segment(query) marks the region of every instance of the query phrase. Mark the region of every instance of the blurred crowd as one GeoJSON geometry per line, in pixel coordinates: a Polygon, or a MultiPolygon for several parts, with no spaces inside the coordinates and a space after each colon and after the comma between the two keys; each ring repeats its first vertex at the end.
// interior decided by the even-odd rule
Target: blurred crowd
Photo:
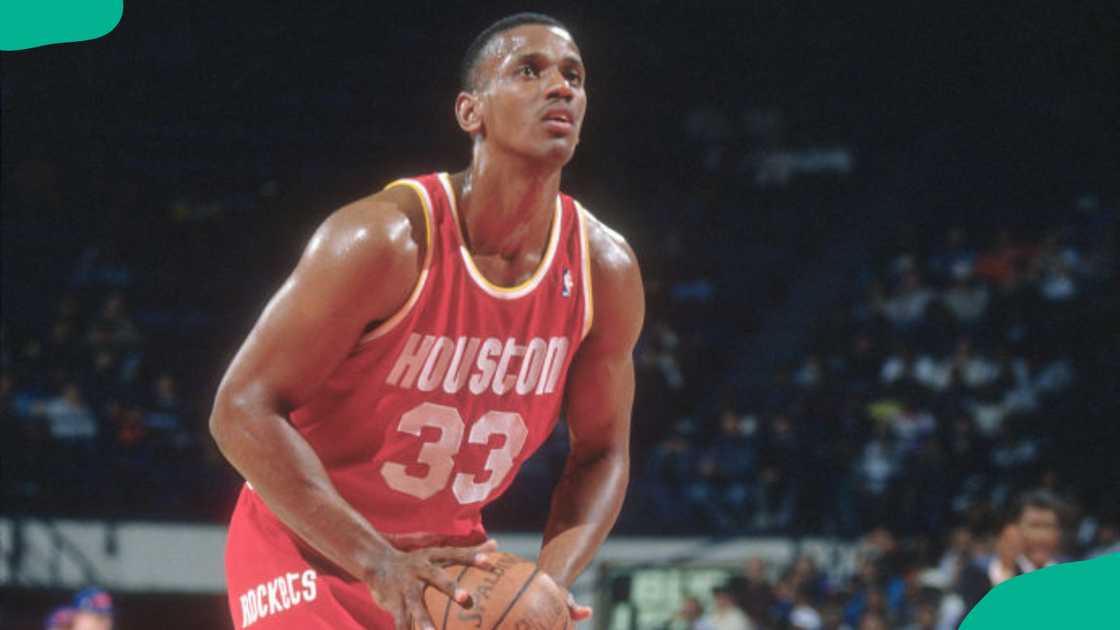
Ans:
{"type": "Polygon", "coordinates": [[[843,572],[818,566],[809,555],[800,556],[788,567],[774,567],[757,558],[750,559],[739,573],[709,594],[693,594],[687,597],[665,630],[884,630],[888,628],[908,630],[953,630],[988,591],[1006,580],[1075,557],[1094,557],[1120,551],[1120,520],[1100,524],[1094,537],[1080,541],[1063,552],[1063,541],[1071,528],[1069,506],[1049,490],[1032,490],[1018,496],[987,532],[977,533],[966,527],[952,528],[943,546],[934,547],[917,540],[902,540],[883,527],[871,531],[859,540],[854,570],[843,572]]]}
{"type": "Polygon", "coordinates": [[[175,350],[162,338],[151,339],[132,313],[126,297],[134,272],[118,258],[91,245],[78,257],[73,270],[52,301],[56,307],[37,329],[14,329],[6,320],[3,327],[2,370],[0,374],[0,404],[5,434],[2,448],[4,499],[11,509],[33,513],[104,517],[175,517],[198,512],[215,477],[222,475],[203,431],[204,406],[184,391],[175,364],[175,350]]]}
{"type": "MultiPolygon", "coordinates": [[[[857,536],[881,525],[900,535],[930,535],[984,519],[1003,508],[1024,487],[1042,486],[1069,498],[1087,519],[1116,502],[1116,487],[1106,482],[1111,472],[1105,457],[1085,458],[1077,450],[1094,431],[1107,431],[1116,356],[1115,213],[1088,201],[1082,211],[1069,213],[1068,220],[1016,234],[998,227],[991,239],[979,240],[955,226],[945,236],[885,252],[866,278],[866,297],[822,313],[809,351],[762,387],[730,396],[711,420],[689,413],[669,419],[671,431],[644,454],[634,496],[661,529],[686,534],[699,528],[725,535],[784,532],[857,536]]],[[[651,328],[638,363],[652,366],[668,385],[697,375],[679,371],[673,328],[663,325],[651,328]]]]}

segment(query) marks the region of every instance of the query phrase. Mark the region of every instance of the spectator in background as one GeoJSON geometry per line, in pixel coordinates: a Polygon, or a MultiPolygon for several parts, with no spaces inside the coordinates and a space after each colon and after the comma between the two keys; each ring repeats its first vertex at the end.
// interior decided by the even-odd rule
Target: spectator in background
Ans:
{"type": "Polygon", "coordinates": [[[646,465],[646,474],[638,481],[652,507],[660,528],[671,531],[676,531],[687,523],[688,511],[680,508],[688,503],[688,489],[693,482],[696,465],[696,453],[690,438],[693,428],[690,420],[685,419],[677,422],[674,433],[654,447],[646,465]]]}
{"type": "Polygon", "coordinates": [[[819,630],[822,626],[821,615],[813,605],[814,597],[812,589],[809,585],[803,585],[795,590],[794,605],[790,613],[789,624],[791,628],[799,630],[819,630]]]}
{"type": "Polygon", "coordinates": [[[774,604],[774,594],[767,575],[768,568],[766,561],[761,558],[756,557],[750,559],[746,562],[744,575],[739,587],[738,603],[751,619],[760,621],[766,619],[768,612],[774,604]]]}
{"type": "Polygon", "coordinates": [[[96,346],[106,345],[114,350],[121,351],[131,349],[140,343],[141,337],[138,329],[127,314],[124,296],[118,292],[108,294],[103,304],[98,318],[93,322],[89,335],[90,341],[96,346]]]}
{"type": "Polygon", "coordinates": [[[700,622],[705,630],[753,630],[755,626],[750,618],[736,604],[732,590],[726,586],[718,586],[712,590],[713,600],[713,607],[710,613],[704,616],[700,622]]]}
{"type": "Polygon", "coordinates": [[[1001,373],[999,364],[985,356],[975,353],[970,339],[965,336],[958,340],[956,348],[951,360],[951,366],[960,384],[969,389],[978,389],[991,384],[999,378],[1001,373]]]}
{"type": "Polygon", "coordinates": [[[85,402],[81,391],[74,382],[66,382],[59,395],[46,401],[42,406],[41,412],[47,421],[51,437],[61,442],[72,444],[92,445],[98,434],[98,426],[96,418],[85,402]]]}
{"type": "Polygon", "coordinates": [[[76,610],[73,623],[72,630],[112,630],[114,625],[113,620],[114,611],[112,599],[108,592],[96,587],[88,587],[76,593],[72,607],[76,610]]]}
{"type": "Polygon", "coordinates": [[[48,615],[45,621],[44,626],[45,630],[73,630],[74,626],[75,609],[68,606],[54,608],[48,615]]]}
{"type": "Polygon", "coordinates": [[[1097,525],[1092,545],[1085,557],[1094,558],[1114,553],[1120,553],[1120,513],[1102,517],[1097,525]]]}
{"type": "Polygon", "coordinates": [[[1064,504],[1056,495],[1043,489],[1024,493],[1014,504],[1009,519],[1003,527],[996,541],[993,556],[969,567],[962,573],[959,589],[967,608],[971,609],[990,589],[1015,576],[1056,564],[1062,534],[1061,521],[1064,504]]]}
{"type": "Polygon", "coordinates": [[[937,425],[934,416],[927,410],[918,408],[916,401],[911,396],[903,399],[902,407],[890,420],[892,431],[896,439],[897,448],[899,453],[905,455],[915,452],[924,440],[934,433],[937,425]]]}
{"type": "Polygon", "coordinates": [[[694,596],[688,596],[683,601],[680,608],[674,613],[673,618],[664,628],[664,630],[712,630],[712,628],[703,621],[704,609],[702,604],[699,599],[694,596]]]}
{"type": "Polygon", "coordinates": [[[698,466],[699,479],[689,488],[692,501],[721,532],[730,533],[739,528],[745,523],[746,512],[751,496],[750,484],[753,480],[757,463],[757,453],[752,440],[745,435],[741,426],[741,420],[734,410],[727,409],[720,414],[718,436],[700,455],[698,466]]]}
{"type": "Polygon", "coordinates": [[[885,615],[877,612],[870,612],[862,616],[858,626],[858,630],[888,630],[888,627],[885,615]]]}
{"type": "Polygon", "coordinates": [[[1063,501],[1054,494],[1045,490],[1038,490],[1027,493],[1018,500],[1016,508],[1017,516],[1016,522],[1022,534],[1023,550],[1022,554],[1018,559],[1018,565],[1025,574],[1057,563],[1062,536],[1062,517],[1065,510],[1063,501]]]}
{"type": "Polygon", "coordinates": [[[973,278],[970,269],[964,266],[960,266],[953,269],[951,286],[942,294],[942,301],[947,309],[951,312],[958,323],[970,330],[974,330],[982,320],[986,313],[990,300],[990,293],[986,285],[973,278]]]}
{"type": "Polygon", "coordinates": [[[959,226],[954,226],[947,233],[943,249],[934,253],[928,258],[927,267],[940,281],[944,281],[955,275],[961,270],[971,271],[976,256],[975,252],[967,243],[968,239],[965,230],[959,226]]]}
{"type": "Polygon", "coordinates": [[[800,484],[805,455],[801,448],[801,442],[789,416],[781,413],[774,416],[764,439],[764,448],[760,449],[766,459],[763,463],[758,486],[759,496],[756,504],[760,512],[759,525],[785,531],[795,519],[800,490],[800,484]]]}
{"type": "Polygon", "coordinates": [[[1061,258],[1054,258],[1043,270],[1039,282],[1039,291],[1043,298],[1050,302],[1069,302],[1077,296],[1077,286],[1069,263],[1061,258]]]}
{"type": "Polygon", "coordinates": [[[1001,288],[1012,288],[1018,280],[1018,269],[1028,253],[1025,249],[1015,245],[1008,229],[1002,228],[998,232],[994,245],[976,258],[973,269],[976,276],[1001,288]]]}
{"type": "Polygon", "coordinates": [[[912,330],[924,320],[927,305],[935,298],[934,292],[924,285],[921,276],[916,270],[911,269],[904,272],[898,286],[894,291],[889,299],[879,300],[878,309],[882,315],[898,329],[904,331],[912,330]]]}
{"type": "Polygon", "coordinates": [[[149,410],[145,417],[145,425],[150,429],[173,441],[184,430],[182,418],[183,412],[176,379],[169,372],[162,372],[153,380],[151,398],[148,405],[149,410]]]}
{"type": "Polygon", "coordinates": [[[876,426],[873,436],[866,444],[860,457],[856,464],[856,473],[861,506],[860,513],[865,520],[865,524],[879,524],[886,518],[888,504],[890,485],[898,473],[899,465],[899,456],[893,437],[889,434],[886,426],[881,424],[876,426]]]}

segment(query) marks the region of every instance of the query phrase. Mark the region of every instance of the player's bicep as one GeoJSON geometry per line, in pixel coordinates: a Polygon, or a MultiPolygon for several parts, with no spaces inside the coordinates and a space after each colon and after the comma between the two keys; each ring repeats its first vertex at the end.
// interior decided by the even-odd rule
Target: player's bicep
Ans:
{"type": "Polygon", "coordinates": [[[278,408],[291,408],[306,400],[347,355],[370,322],[386,317],[407,298],[415,268],[410,263],[416,256],[405,218],[383,224],[362,225],[362,212],[344,209],[326,221],[312,238],[295,269],[268,303],[227,371],[219,393],[248,399],[278,408]]]}
{"type": "Polygon", "coordinates": [[[595,312],[592,328],[573,361],[567,388],[567,417],[572,437],[573,452],[593,453],[628,448],[630,419],[633,404],[635,384],[633,352],[644,318],[644,293],[636,259],[632,251],[618,236],[604,229],[592,231],[592,265],[595,312]]]}
{"type": "Polygon", "coordinates": [[[622,355],[605,355],[585,346],[575,358],[568,377],[566,414],[571,435],[573,452],[591,455],[617,449],[626,449],[629,442],[630,418],[633,403],[635,383],[633,362],[629,352],[622,355]]]}

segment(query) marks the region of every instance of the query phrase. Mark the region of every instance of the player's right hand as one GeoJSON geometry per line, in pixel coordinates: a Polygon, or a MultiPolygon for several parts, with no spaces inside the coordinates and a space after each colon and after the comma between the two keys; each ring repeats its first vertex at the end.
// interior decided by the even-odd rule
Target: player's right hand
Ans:
{"type": "Polygon", "coordinates": [[[419,549],[407,552],[393,550],[376,572],[376,577],[369,580],[368,585],[377,604],[394,616],[396,630],[435,630],[436,626],[430,616],[424,603],[423,590],[429,585],[437,589],[465,608],[470,608],[474,605],[470,593],[458,586],[443,567],[452,564],[475,566],[488,571],[496,567],[490,554],[498,547],[493,539],[483,544],[470,547],[442,547],[419,549]]]}

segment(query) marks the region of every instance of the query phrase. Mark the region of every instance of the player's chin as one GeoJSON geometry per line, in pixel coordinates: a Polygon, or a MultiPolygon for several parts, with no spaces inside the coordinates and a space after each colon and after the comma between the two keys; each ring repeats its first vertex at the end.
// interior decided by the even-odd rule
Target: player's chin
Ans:
{"type": "Polygon", "coordinates": [[[540,155],[543,160],[556,165],[562,166],[568,162],[574,155],[578,139],[572,136],[550,138],[540,145],[540,155]]]}

